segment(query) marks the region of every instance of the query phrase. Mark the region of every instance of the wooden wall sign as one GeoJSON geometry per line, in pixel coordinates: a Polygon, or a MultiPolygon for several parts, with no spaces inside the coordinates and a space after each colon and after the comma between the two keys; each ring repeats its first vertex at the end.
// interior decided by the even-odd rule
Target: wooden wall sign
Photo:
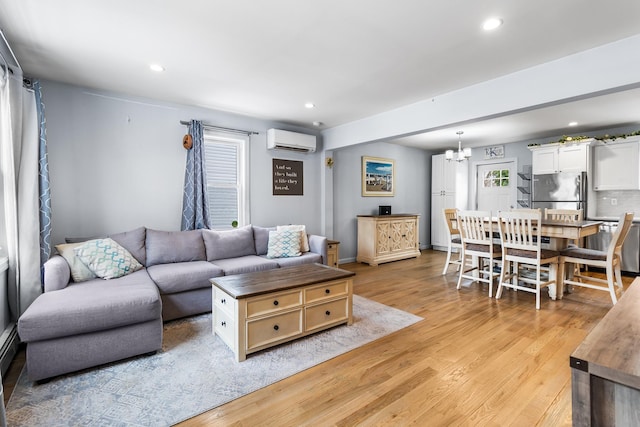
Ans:
{"type": "Polygon", "coordinates": [[[303,195],[303,161],[295,161],[273,158],[273,195],[303,195]]]}

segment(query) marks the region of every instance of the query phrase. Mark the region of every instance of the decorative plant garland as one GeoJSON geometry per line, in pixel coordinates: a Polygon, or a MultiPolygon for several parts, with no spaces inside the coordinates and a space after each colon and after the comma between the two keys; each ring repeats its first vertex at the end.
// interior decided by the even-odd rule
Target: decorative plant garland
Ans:
{"type": "MultiPolygon", "coordinates": [[[[622,139],[626,139],[627,137],[636,136],[640,135],[640,130],[634,132],[626,134],[614,135],[610,135],[606,134],[601,136],[591,137],[582,135],[580,136],[563,136],[559,140],[555,141],[551,141],[543,144],[550,144],[559,143],[563,144],[569,142],[577,142],[588,139],[593,139],[604,142],[609,141],[614,141],[619,138],[622,139]]],[[[544,145],[539,143],[528,144],[528,147],[544,145]]]]}

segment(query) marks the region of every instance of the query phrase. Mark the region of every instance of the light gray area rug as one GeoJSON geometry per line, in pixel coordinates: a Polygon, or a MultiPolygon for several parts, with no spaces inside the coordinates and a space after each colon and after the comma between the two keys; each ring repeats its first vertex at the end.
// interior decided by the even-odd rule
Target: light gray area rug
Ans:
{"type": "Polygon", "coordinates": [[[246,361],[238,363],[230,349],[217,337],[212,334],[211,313],[165,324],[163,350],[155,355],[140,357],[73,374],[58,377],[46,384],[36,385],[28,381],[25,366],[7,406],[7,421],[9,426],[160,426],[175,424],[283,379],[422,320],[418,316],[354,295],[354,321],[352,326],[340,326],[248,356],[246,361]]]}

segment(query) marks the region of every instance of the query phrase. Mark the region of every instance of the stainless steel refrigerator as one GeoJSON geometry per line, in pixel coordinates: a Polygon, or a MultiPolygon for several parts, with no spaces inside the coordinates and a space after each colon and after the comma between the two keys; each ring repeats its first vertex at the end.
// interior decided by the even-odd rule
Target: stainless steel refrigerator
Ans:
{"type": "Polygon", "coordinates": [[[579,173],[575,173],[559,172],[561,173],[533,175],[532,182],[532,207],[542,209],[546,208],[561,209],[582,209],[586,216],[587,175],[585,172],[579,173]]]}

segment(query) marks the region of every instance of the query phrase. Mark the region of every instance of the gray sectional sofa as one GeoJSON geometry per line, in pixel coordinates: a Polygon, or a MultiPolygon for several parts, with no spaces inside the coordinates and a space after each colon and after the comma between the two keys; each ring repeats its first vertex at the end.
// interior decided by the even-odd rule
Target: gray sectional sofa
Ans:
{"type": "Polygon", "coordinates": [[[213,277],[265,270],[306,263],[327,263],[327,239],[321,236],[308,235],[309,251],[295,257],[281,258],[267,258],[269,232],[276,229],[250,225],[232,230],[157,231],[143,227],[127,232],[109,236],[132,255],[144,268],[118,278],[106,280],[98,278],[77,282],[72,281],[72,262],[60,255],[53,255],[44,265],[44,293],[38,297],[18,320],[18,332],[21,340],[27,344],[26,359],[29,378],[35,381],[138,355],[160,350],[162,346],[163,321],[209,312],[212,308],[212,290],[209,279],[213,277]]]}

